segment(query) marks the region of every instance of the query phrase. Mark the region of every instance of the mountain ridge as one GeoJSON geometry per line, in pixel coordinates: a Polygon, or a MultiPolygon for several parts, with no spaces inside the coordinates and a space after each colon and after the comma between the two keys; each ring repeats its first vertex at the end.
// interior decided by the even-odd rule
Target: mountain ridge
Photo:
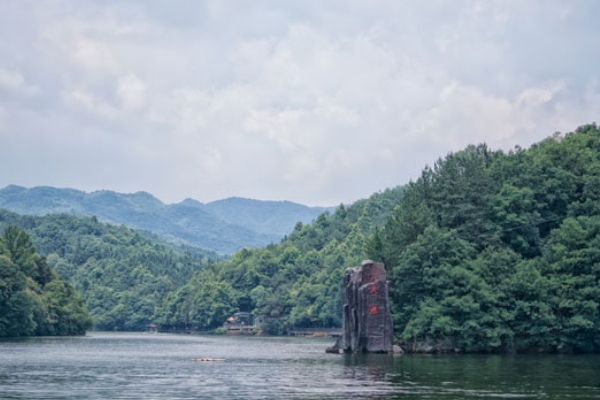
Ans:
{"type": "Polygon", "coordinates": [[[297,222],[309,223],[322,213],[333,209],[325,207],[311,207],[288,201],[269,201],[232,197],[205,203],[189,198],[177,203],[167,204],[147,192],[121,193],[110,190],[101,190],[90,192],[69,188],[58,188],[50,186],[36,186],[29,188],[13,184],[0,189],[0,207],[23,215],[44,215],[56,213],[64,213],[79,216],[95,216],[102,221],[150,231],[172,242],[196,246],[215,251],[222,254],[231,254],[245,247],[259,247],[278,242],[287,234],[291,232],[297,222]]]}

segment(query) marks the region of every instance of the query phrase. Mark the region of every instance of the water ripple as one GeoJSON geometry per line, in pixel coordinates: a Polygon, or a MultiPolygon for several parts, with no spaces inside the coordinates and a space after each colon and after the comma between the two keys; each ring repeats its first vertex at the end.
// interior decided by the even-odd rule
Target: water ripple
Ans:
{"type": "Polygon", "coordinates": [[[105,333],[93,333],[84,338],[42,338],[13,341],[0,341],[0,398],[7,399],[285,399],[455,399],[481,398],[504,399],[600,399],[600,383],[596,376],[600,366],[600,357],[552,356],[444,356],[332,355],[323,353],[332,340],[293,338],[213,337],[105,333]],[[191,358],[225,358],[226,362],[192,362],[191,358]]]}

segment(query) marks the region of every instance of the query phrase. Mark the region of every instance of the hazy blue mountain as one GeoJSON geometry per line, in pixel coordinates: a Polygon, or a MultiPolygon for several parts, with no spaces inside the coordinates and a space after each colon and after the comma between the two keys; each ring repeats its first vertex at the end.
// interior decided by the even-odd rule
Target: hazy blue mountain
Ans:
{"type": "Polygon", "coordinates": [[[290,233],[298,221],[309,222],[316,218],[320,213],[333,210],[333,208],[317,207],[309,207],[288,201],[264,201],[235,197],[226,199],[210,202],[205,205],[206,209],[212,214],[229,223],[238,224],[249,228],[257,232],[265,234],[274,234],[282,236],[290,233]]]}
{"type": "Polygon", "coordinates": [[[134,228],[146,230],[159,235],[173,242],[193,245],[226,254],[230,254],[244,247],[261,247],[271,243],[277,243],[287,234],[291,232],[298,221],[306,223],[311,221],[328,208],[316,207],[309,207],[287,201],[265,201],[237,198],[230,198],[205,204],[193,199],[187,199],[177,204],[165,204],[147,192],[141,192],[126,194],[105,190],[88,193],[83,191],[42,186],[30,188],[13,185],[0,189],[0,207],[20,214],[33,215],[43,215],[55,213],[66,213],[81,216],[96,216],[100,221],[121,224],[134,228]]]}

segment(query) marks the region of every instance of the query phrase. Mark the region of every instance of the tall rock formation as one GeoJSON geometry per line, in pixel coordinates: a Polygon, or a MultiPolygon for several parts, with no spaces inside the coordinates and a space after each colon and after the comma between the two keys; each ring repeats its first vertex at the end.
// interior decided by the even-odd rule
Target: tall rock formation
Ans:
{"type": "Polygon", "coordinates": [[[346,269],[342,301],[343,323],[343,332],[337,343],[331,348],[326,351],[330,352],[339,352],[339,348],[348,353],[391,353],[393,349],[393,327],[389,305],[388,286],[384,264],[366,260],[358,267],[346,269]]]}

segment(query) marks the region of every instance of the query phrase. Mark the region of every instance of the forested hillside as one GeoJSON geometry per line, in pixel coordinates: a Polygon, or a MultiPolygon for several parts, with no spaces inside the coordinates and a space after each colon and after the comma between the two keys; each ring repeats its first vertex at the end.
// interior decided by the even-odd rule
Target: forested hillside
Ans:
{"type": "Polygon", "coordinates": [[[93,322],[80,297],[67,282],[61,278],[48,265],[45,258],[37,253],[28,234],[11,225],[3,230],[4,234],[0,239],[0,337],[39,336],[83,335],[93,322]]]}
{"type": "MultiPolygon", "coordinates": [[[[569,134],[556,134],[527,149],[516,148],[508,152],[489,149],[486,145],[473,145],[438,160],[433,166],[425,168],[419,178],[405,186],[389,189],[348,206],[340,205],[333,214],[323,213],[311,224],[298,223],[282,242],[259,249],[243,249],[227,261],[212,263],[200,250],[170,248],[128,228],[103,224],[90,217],[81,219],[66,215],[39,217],[21,216],[5,211],[0,211],[0,228],[12,225],[28,231],[41,254],[48,254],[47,263],[81,293],[99,329],[142,330],[150,323],[157,323],[163,328],[213,329],[236,311],[251,311],[262,320],[268,333],[283,333],[290,327],[333,327],[341,325],[340,292],[344,270],[367,258],[387,264],[396,340],[409,351],[450,352],[600,352],[600,131],[595,124],[581,127],[569,134]]],[[[2,268],[2,301],[6,301],[8,289],[42,297],[46,278],[34,277],[9,288],[15,261],[1,249],[0,261],[11,268],[2,268]]],[[[40,326],[34,311],[28,335],[40,326]]]]}
{"type": "Polygon", "coordinates": [[[404,187],[385,191],[348,207],[339,207],[333,215],[322,214],[312,225],[300,225],[280,244],[257,250],[241,250],[230,260],[201,271],[182,289],[169,295],[158,321],[164,326],[193,326],[205,328],[217,326],[227,314],[237,310],[251,311],[265,320],[269,332],[282,332],[290,326],[319,327],[340,326],[340,285],[345,268],[357,265],[366,257],[385,262],[391,282],[391,297],[396,338],[410,351],[512,352],[599,352],[600,347],[600,131],[595,124],[581,127],[569,134],[556,134],[526,150],[518,148],[508,152],[492,150],[482,144],[449,155],[423,170],[421,177],[404,187]]]}
{"type": "Polygon", "coordinates": [[[370,258],[384,261],[388,267],[396,333],[408,349],[475,352],[504,351],[599,352],[600,347],[600,131],[595,124],[582,127],[567,135],[556,134],[526,150],[516,149],[506,154],[488,149],[485,145],[473,146],[440,160],[431,168],[426,168],[419,179],[407,187],[402,202],[384,228],[370,239],[367,247],[370,258]]]}
{"type": "Polygon", "coordinates": [[[320,327],[341,326],[340,301],[341,282],[345,268],[359,264],[365,257],[363,249],[365,240],[377,226],[383,226],[402,196],[402,188],[398,187],[372,195],[369,199],[359,201],[349,206],[340,205],[333,214],[323,213],[311,224],[298,223],[293,231],[281,244],[268,246],[262,249],[244,249],[237,253],[228,261],[213,265],[195,275],[187,285],[178,291],[170,294],[157,321],[163,327],[210,329],[220,326],[228,316],[239,310],[252,311],[266,322],[264,326],[269,333],[282,334],[289,326],[320,327]]]}
{"type": "Polygon", "coordinates": [[[186,284],[192,276],[216,258],[216,254],[189,247],[176,247],[125,227],[101,223],[94,217],[80,218],[65,214],[48,215],[43,217],[21,216],[4,210],[0,212],[0,228],[13,225],[30,232],[31,238],[40,254],[47,255],[47,265],[68,281],[81,295],[94,319],[94,328],[104,330],[145,330],[160,310],[164,298],[171,292],[186,284]]]}
{"type": "Polygon", "coordinates": [[[230,198],[204,204],[190,198],[176,204],[165,204],[150,194],[145,192],[126,194],[105,190],[88,193],[79,190],[65,189],[43,186],[28,188],[10,185],[0,190],[0,209],[6,209],[24,215],[42,215],[65,213],[78,216],[95,216],[102,222],[126,225],[131,228],[149,231],[171,242],[191,245],[229,255],[245,247],[262,247],[272,243],[277,243],[292,230],[296,222],[311,222],[327,208],[317,207],[309,207],[291,202],[263,201],[239,198],[230,198]]]}

